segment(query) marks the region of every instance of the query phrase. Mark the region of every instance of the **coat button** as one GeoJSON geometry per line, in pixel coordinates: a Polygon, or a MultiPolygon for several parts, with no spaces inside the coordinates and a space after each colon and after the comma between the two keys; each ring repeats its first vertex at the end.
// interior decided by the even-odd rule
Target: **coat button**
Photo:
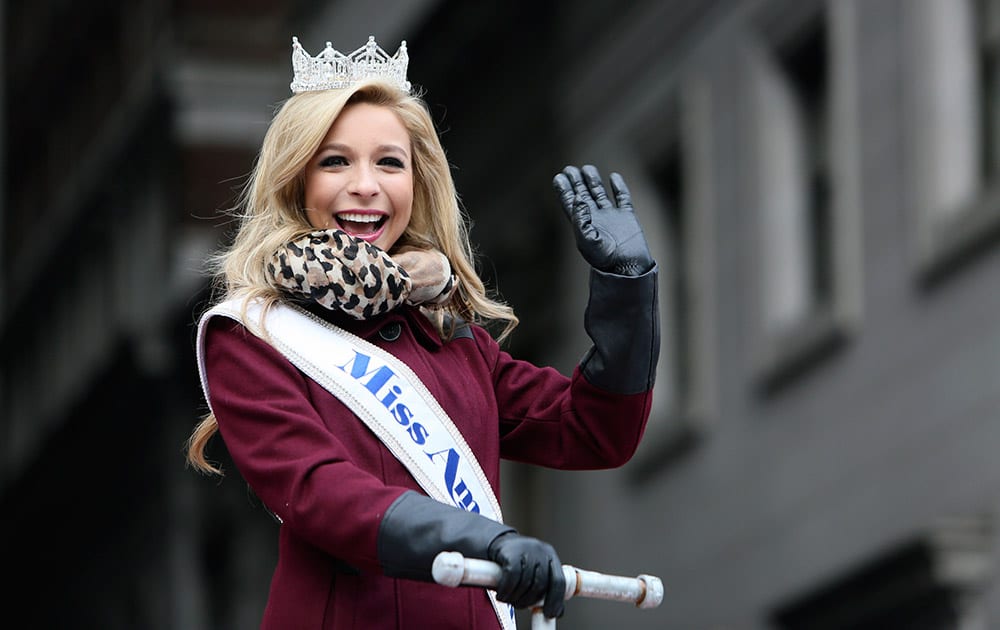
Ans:
{"type": "Polygon", "coordinates": [[[393,322],[388,324],[379,330],[379,335],[384,341],[391,342],[397,340],[400,336],[402,331],[402,327],[400,323],[396,322],[393,322]]]}

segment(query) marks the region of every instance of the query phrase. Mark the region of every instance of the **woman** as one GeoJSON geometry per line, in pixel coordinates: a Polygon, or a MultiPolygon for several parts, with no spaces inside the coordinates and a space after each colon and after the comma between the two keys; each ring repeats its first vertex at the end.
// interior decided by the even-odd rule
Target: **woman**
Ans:
{"type": "Polygon", "coordinates": [[[330,49],[313,59],[293,39],[294,93],[274,116],[244,195],[240,227],[231,246],[215,257],[221,300],[199,323],[199,367],[211,411],[190,437],[188,459],[197,470],[219,474],[203,453],[209,439],[218,430],[239,472],[280,523],[279,555],[262,624],[263,628],[513,628],[513,610],[543,602],[546,617],[561,617],[566,588],[560,562],[552,546],[503,524],[498,502],[500,458],[564,469],[603,469],[626,463],[639,443],[648,415],[658,350],[656,271],[621,177],[612,173],[612,203],[595,168],[566,167],[553,181],[576,233],[578,248],[593,268],[585,326],[595,345],[570,376],[510,357],[485,328],[499,324],[501,341],[518,323],[510,307],[489,298],[479,277],[446,157],[426,106],[405,81],[405,45],[391,58],[370,41],[348,57],[330,49]],[[431,573],[433,560],[441,550],[494,561],[503,569],[496,591],[435,585],[431,573]],[[329,79],[333,58],[366,74],[358,79],[329,79]]]}

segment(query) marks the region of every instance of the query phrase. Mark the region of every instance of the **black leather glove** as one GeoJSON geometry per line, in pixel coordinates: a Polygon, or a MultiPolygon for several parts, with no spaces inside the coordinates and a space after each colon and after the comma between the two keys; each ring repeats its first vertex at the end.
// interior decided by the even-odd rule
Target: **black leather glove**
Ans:
{"type": "Polygon", "coordinates": [[[614,204],[606,194],[599,171],[592,165],[584,165],[581,170],[574,166],[567,166],[552,179],[564,210],[574,227],[577,246],[586,261],[594,268],[607,273],[629,276],[640,276],[654,267],[654,261],[649,251],[642,229],[635,216],[632,206],[630,193],[622,177],[613,171],[610,176],[611,188],[615,198],[614,204]]]}
{"type": "Polygon", "coordinates": [[[578,249],[590,266],[590,297],[585,314],[585,329],[594,344],[580,362],[581,371],[591,384],[619,394],[633,394],[648,391],[653,386],[660,345],[657,295],[658,271],[632,207],[630,193],[619,173],[612,173],[610,178],[615,204],[607,197],[598,169],[586,164],[581,170],[568,165],[552,179],[565,213],[573,225],[578,249]]]}
{"type": "Polygon", "coordinates": [[[502,567],[502,575],[496,591],[499,600],[521,608],[535,605],[545,597],[543,610],[546,616],[554,618],[563,615],[566,583],[561,563],[553,548],[540,540],[518,534],[514,528],[482,516],[445,504],[413,491],[406,491],[390,505],[380,524],[377,542],[378,558],[386,576],[433,582],[432,567],[434,558],[442,551],[456,551],[467,557],[493,561],[502,567]]]}
{"type": "Polygon", "coordinates": [[[498,536],[488,547],[488,558],[502,567],[502,575],[496,590],[498,599],[520,608],[533,606],[544,599],[543,612],[547,618],[558,618],[563,615],[566,590],[566,584],[561,562],[552,546],[538,539],[509,532],[498,536]]]}

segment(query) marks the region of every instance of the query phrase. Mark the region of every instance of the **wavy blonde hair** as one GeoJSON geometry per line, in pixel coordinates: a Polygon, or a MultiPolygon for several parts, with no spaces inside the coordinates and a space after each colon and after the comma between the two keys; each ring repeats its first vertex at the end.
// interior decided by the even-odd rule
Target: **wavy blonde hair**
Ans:
{"type": "MultiPolygon", "coordinates": [[[[233,297],[261,300],[264,313],[284,295],[267,274],[267,264],[277,248],[314,230],[304,213],[305,184],[304,170],[344,107],[356,103],[367,103],[388,108],[397,115],[411,136],[414,191],[411,220],[389,255],[403,247],[433,248],[445,253],[459,282],[454,298],[430,314],[442,338],[448,339],[454,330],[444,322],[462,320],[479,324],[501,323],[498,339],[502,342],[519,323],[511,307],[488,295],[475,267],[475,254],[468,236],[468,220],[460,204],[446,155],[425,102],[419,95],[408,95],[385,83],[370,80],[346,89],[304,92],[288,98],[275,115],[263,141],[257,160],[235,208],[239,226],[232,244],[208,258],[209,271],[213,274],[212,293],[219,301],[233,297]]],[[[205,447],[218,428],[215,416],[209,412],[195,428],[187,442],[187,462],[199,472],[221,474],[222,470],[205,458],[205,447]]]]}

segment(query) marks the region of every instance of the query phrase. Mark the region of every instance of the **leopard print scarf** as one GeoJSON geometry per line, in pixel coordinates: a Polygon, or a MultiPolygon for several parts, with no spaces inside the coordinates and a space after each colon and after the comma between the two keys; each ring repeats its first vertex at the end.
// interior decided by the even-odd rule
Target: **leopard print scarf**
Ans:
{"type": "Polygon", "coordinates": [[[429,294],[425,287],[415,291],[410,275],[383,250],[337,229],[314,231],[279,248],[266,267],[271,280],[284,291],[296,297],[305,298],[332,310],[341,311],[360,321],[389,311],[405,303],[436,307],[446,304],[456,290],[455,276],[448,277],[439,290],[436,285],[429,294]]]}

